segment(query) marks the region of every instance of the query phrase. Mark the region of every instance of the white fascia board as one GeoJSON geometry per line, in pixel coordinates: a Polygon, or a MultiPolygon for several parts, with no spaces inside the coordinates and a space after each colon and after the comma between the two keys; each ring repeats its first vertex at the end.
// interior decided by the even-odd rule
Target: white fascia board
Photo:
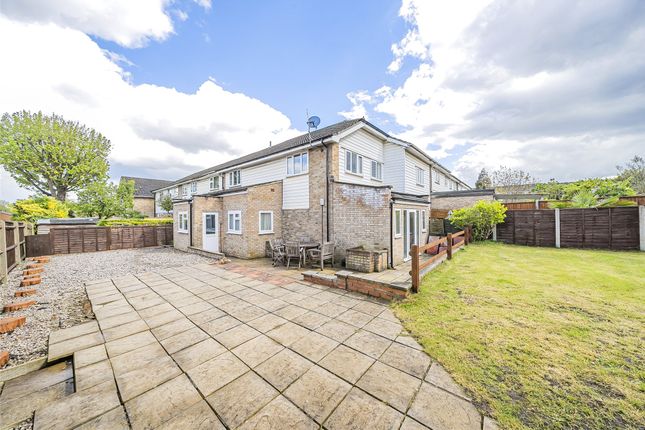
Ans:
{"type": "Polygon", "coordinates": [[[333,142],[338,143],[343,138],[351,134],[360,129],[364,129],[378,138],[384,141],[388,141],[388,136],[370,126],[370,125],[363,122],[360,122],[345,130],[330,137],[329,140],[333,142]]]}

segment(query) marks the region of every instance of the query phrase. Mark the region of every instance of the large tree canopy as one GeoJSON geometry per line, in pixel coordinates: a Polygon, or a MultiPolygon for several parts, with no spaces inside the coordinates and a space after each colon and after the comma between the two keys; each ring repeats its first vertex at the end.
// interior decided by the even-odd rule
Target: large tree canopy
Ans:
{"type": "Polygon", "coordinates": [[[102,219],[106,219],[114,216],[127,217],[134,215],[133,207],[134,191],[134,181],[130,180],[123,180],[118,185],[106,182],[96,182],[90,185],[78,193],[78,203],[77,207],[78,213],[84,216],[97,216],[102,219]]]}
{"type": "Polygon", "coordinates": [[[110,141],[98,132],[79,123],[65,120],[60,116],[23,111],[11,114],[4,114],[0,122],[0,163],[20,185],[30,190],[65,201],[68,192],[77,191],[94,182],[101,182],[106,179],[109,166],[107,158],[111,148],[110,141]]]}

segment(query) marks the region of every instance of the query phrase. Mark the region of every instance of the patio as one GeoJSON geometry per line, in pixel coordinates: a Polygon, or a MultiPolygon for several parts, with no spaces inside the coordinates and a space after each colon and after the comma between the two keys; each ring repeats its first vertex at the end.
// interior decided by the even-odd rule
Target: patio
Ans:
{"type": "Polygon", "coordinates": [[[492,428],[492,421],[484,419],[439,364],[433,362],[403,329],[384,302],[342,290],[332,289],[301,281],[298,270],[267,269],[255,261],[248,264],[200,264],[89,282],[86,288],[97,320],[51,333],[47,360],[60,363],[6,382],[0,396],[0,427],[8,427],[34,416],[34,428],[167,428],[326,428],[330,429],[395,428],[471,429],[492,428]]]}

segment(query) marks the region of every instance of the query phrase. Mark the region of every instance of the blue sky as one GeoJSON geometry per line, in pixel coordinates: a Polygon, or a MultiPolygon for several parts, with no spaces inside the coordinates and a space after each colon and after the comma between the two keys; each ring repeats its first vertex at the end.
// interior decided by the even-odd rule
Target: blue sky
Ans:
{"type": "MultiPolygon", "coordinates": [[[[509,0],[288,1],[153,0],[94,2],[77,0],[0,0],[0,56],[9,67],[0,67],[0,113],[26,110],[52,112],[95,128],[111,139],[110,172],[113,181],[122,175],[174,179],[291,137],[305,130],[306,108],[326,125],[351,117],[364,116],[381,128],[419,146],[471,185],[481,169],[505,166],[523,169],[539,180],[571,180],[616,174],[616,166],[643,152],[645,102],[645,2],[639,0],[570,0],[563,9],[561,0],[521,2],[509,0]]],[[[29,195],[0,168],[0,199],[11,200],[29,195]]]]}

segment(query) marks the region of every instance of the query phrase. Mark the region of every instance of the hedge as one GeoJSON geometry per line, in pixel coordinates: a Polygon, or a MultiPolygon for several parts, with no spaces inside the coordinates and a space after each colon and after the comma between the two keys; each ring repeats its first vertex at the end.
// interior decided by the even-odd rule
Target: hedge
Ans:
{"type": "Polygon", "coordinates": [[[150,218],[138,219],[134,218],[132,219],[113,219],[101,220],[96,224],[99,226],[132,226],[155,225],[164,225],[173,223],[173,218],[150,218]]]}

